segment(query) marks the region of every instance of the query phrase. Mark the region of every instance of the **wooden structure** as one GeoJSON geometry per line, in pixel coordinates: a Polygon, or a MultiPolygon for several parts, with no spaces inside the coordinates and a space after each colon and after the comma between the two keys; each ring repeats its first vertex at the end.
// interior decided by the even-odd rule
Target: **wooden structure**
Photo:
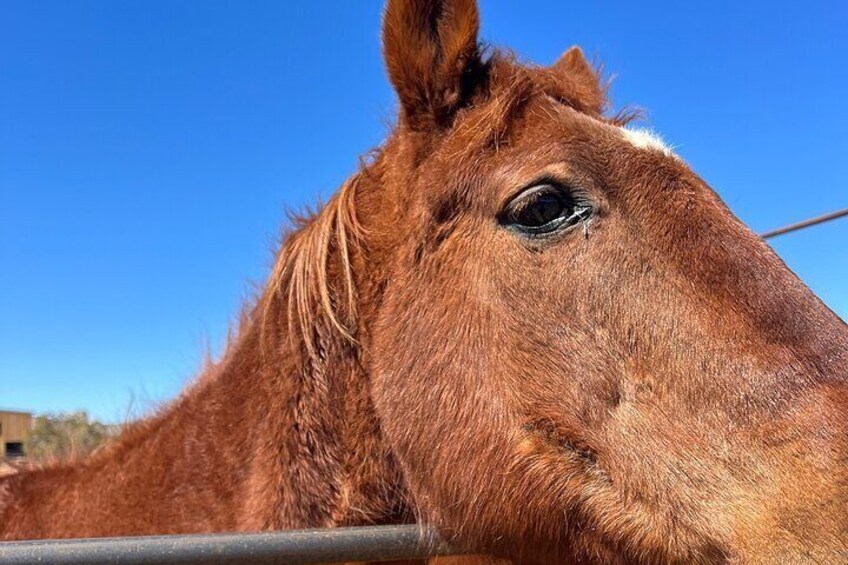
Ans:
{"type": "Polygon", "coordinates": [[[32,424],[32,414],[28,412],[0,409],[0,459],[12,459],[26,457],[26,448],[29,434],[32,424]]]}

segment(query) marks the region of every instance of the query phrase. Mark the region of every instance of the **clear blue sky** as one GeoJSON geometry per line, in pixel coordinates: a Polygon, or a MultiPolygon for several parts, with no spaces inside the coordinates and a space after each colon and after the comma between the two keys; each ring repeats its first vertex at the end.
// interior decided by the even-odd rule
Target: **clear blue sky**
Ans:
{"type": "MultiPolygon", "coordinates": [[[[261,281],[268,271],[271,247],[287,208],[299,208],[331,193],[356,166],[358,155],[379,143],[393,114],[394,98],[384,76],[379,48],[380,2],[67,1],[3,0],[0,21],[0,405],[43,411],[84,408],[106,421],[121,420],[135,397],[133,412],[175,395],[198,366],[208,345],[217,350],[252,281],[261,281]]],[[[482,0],[483,34],[489,42],[510,46],[527,59],[547,64],[576,42],[618,76],[613,92],[616,104],[636,103],[649,110],[650,122],[754,230],[764,230],[848,205],[848,4],[843,1],[788,3],[770,1],[663,3],[482,0]]],[[[848,221],[844,220],[774,241],[774,246],[796,272],[843,318],[848,317],[848,221]]]]}

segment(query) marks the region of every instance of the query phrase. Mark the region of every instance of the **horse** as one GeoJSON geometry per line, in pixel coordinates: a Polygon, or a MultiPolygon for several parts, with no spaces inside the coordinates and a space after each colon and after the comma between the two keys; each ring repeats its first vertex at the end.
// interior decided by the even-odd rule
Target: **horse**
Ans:
{"type": "Polygon", "coordinates": [[[283,240],[267,283],[245,313],[224,354],[172,403],[126,429],[116,441],[87,458],[23,470],[0,481],[0,539],[15,539],[280,530],[294,528],[413,523],[432,525],[447,541],[483,556],[466,559],[525,563],[846,563],[848,553],[848,329],[667,145],[620,114],[609,114],[604,81],[576,46],[549,67],[528,64],[479,42],[479,11],[474,0],[387,0],[382,33],[385,64],[399,102],[397,123],[383,144],[318,212],[299,221],[283,240]]]}

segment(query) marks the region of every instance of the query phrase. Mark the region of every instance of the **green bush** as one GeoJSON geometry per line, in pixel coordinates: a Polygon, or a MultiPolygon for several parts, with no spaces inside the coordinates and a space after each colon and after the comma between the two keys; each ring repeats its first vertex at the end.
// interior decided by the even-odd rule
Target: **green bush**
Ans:
{"type": "Polygon", "coordinates": [[[86,411],[78,411],[67,413],[51,413],[35,416],[27,444],[27,454],[30,459],[38,461],[53,460],[61,460],[88,454],[116,435],[119,427],[107,425],[91,419],[86,411]]]}

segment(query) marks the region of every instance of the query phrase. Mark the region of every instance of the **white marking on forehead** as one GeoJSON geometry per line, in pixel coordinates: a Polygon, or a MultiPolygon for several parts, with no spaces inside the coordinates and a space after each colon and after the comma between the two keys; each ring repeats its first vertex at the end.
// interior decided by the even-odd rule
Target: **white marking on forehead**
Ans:
{"type": "Polygon", "coordinates": [[[662,139],[658,134],[648,129],[640,128],[620,127],[619,129],[627,141],[637,148],[651,150],[657,150],[668,156],[677,158],[677,156],[667,144],[662,139]]]}

